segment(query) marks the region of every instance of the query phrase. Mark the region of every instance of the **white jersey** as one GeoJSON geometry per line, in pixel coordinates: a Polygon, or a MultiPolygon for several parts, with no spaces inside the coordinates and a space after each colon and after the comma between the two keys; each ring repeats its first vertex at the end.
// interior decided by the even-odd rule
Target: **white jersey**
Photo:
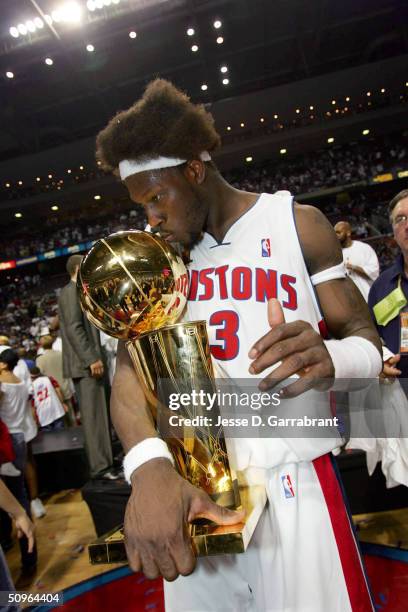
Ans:
{"type": "Polygon", "coordinates": [[[364,277],[352,270],[347,270],[347,274],[359,289],[366,301],[368,300],[368,296],[371,286],[379,275],[379,262],[376,253],[373,248],[369,245],[360,241],[353,240],[351,246],[342,249],[344,264],[348,263],[362,268],[369,278],[364,277]]]}
{"type": "MultiPolygon", "coordinates": [[[[164,584],[166,612],[223,612],[227,610],[290,612],[365,612],[373,609],[349,517],[345,508],[341,488],[332,465],[333,459],[329,451],[339,443],[339,439],[274,439],[237,439],[228,441],[228,450],[233,449],[232,463],[249,477],[262,474],[269,501],[246,553],[242,555],[199,558],[194,574],[164,584]]],[[[321,317],[297,235],[293,211],[292,198],[288,192],[278,192],[274,195],[262,194],[253,206],[232,225],[220,245],[208,234],[191,250],[189,263],[190,291],[186,320],[207,320],[212,356],[224,375],[235,379],[250,378],[248,352],[254,343],[268,331],[267,300],[274,296],[281,302],[287,322],[305,319],[318,331],[321,317]]]]}
{"type": "Polygon", "coordinates": [[[24,424],[27,410],[28,390],[24,382],[14,383],[6,383],[4,382],[0,384],[0,418],[7,426],[11,434],[12,433],[24,433],[25,429],[24,424]]]}
{"type": "Polygon", "coordinates": [[[51,381],[47,376],[40,376],[32,381],[32,392],[34,404],[39,423],[42,427],[50,424],[65,415],[64,409],[59,399],[51,381]]]}
{"type": "MultiPolygon", "coordinates": [[[[253,344],[270,330],[267,315],[267,303],[270,298],[277,298],[282,305],[286,322],[301,320],[308,321],[317,332],[323,323],[298,238],[293,214],[292,197],[287,191],[273,194],[262,194],[253,206],[232,225],[220,245],[207,233],[190,254],[191,261],[189,265],[190,287],[187,314],[187,320],[206,320],[212,356],[215,362],[215,370],[223,376],[237,380],[251,377],[248,371],[251,361],[248,354],[253,344]]],[[[284,458],[294,460],[304,459],[311,460],[340,445],[340,437],[326,439],[240,439],[228,440],[228,449],[235,467],[240,470],[250,467],[270,468],[278,464],[284,458]]],[[[308,403],[316,392],[311,391],[307,393],[308,403]]]]}

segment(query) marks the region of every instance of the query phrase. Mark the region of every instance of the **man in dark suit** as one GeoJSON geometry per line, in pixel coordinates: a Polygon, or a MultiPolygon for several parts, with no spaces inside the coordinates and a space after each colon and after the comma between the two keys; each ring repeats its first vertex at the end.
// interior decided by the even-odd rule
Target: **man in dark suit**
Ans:
{"type": "Polygon", "coordinates": [[[105,388],[106,383],[105,374],[105,368],[102,357],[103,353],[101,346],[99,332],[95,327],[91,325],[81,309],[76,284],[78,269],[82,259],[82,255],[73,255],[67,260],[66,268],[71,280],[61,291],[59,299],[59,317],[62,342],[63,374],[65,378],[72,378],[80,408],[85,440],[85,447],[89,463],[91,478],[101,474],[106,478],[112,479],[117,476],[109,469],[112,465],[112,451],[105,388]]]}

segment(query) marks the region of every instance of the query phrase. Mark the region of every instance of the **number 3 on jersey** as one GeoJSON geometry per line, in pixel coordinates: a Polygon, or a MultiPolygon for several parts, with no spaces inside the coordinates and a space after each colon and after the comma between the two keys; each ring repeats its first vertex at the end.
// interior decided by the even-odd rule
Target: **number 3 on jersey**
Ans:
{"type": "Polygon", "coordinates": [[[239,349],[239,338],[237,334],[239,327],[239,319],[238,315],[235,311],[227,310],[222,310],[212,314],[209,320],[209,324],[218,328],[215,333],[216,340],[222,342],[222,344],[211,344],[210,347],[211,352],[214,358],[218,360],[232,360],[238,355],[239,349]]]}

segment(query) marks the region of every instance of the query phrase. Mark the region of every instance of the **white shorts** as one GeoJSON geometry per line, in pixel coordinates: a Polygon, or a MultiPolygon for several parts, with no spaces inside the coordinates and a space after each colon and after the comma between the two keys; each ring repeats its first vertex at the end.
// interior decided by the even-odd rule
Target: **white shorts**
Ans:
{"type": "Polygon", "coordinates": [[[191,576],[181,577],[172,583],[164,582],[166,612],[242,612],[366,612],[374,610],[350,519],[345,508],[341,487],[330,455],[325,455],[312,462],[289,463],[266,471],[266,484],[269,503],[260,520],[246,553],[199,558],[195,572],[191,576]]]}

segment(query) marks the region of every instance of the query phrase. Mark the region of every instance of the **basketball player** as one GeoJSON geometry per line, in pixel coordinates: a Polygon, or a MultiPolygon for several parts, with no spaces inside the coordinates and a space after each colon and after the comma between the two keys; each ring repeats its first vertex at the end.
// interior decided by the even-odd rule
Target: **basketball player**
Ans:
{"type": "MultiPolygon", "coordinates": [[[[97,154],[104,168],[120,175],[133,201],[143,206],[150,226],[170,242],[178,242],[190,249],[190,290],[187,319],[207,319],[212,355],[231,378],[264,377],[260,387],[269,388],[303,369],[307,374],[285,387],[284,396],[297,395],[311,388],[315,378],[374,378],[381,370],[380,343],[361,294],[346,276],[340,247],[331,225],[317,208],[295,205],[287,191],[261,195],[236,190],[223,179],[210,156],[220,143],[211,115],[166,81],[156,80],[147,87],[144,96],[133,107],[115,116],[97,138],[97,154]],[[332,339],[324,341],[319,331],[324,321],[332,339]]],[[[124,344],[120,343],[112,392],[112,420],[126,450],[125,474],[133,486],[125,517],[126,548],[131,567],[151,578],[162,575],[165,579],[166,612],[210,612],[231,610],[337,612],[373,610],[356,542],[330,455],[337,442],[324,439],[268,440],[234,440],[235,467],[250,474],[253,468],[262,473],[269,500],[245,554],[195,559],[185,525],[192,520],[202,516],[221,524],[236,524],[243,515],[220,507],[175,472],[166,443],[158,438],[141,388],[124,344]]]]}

